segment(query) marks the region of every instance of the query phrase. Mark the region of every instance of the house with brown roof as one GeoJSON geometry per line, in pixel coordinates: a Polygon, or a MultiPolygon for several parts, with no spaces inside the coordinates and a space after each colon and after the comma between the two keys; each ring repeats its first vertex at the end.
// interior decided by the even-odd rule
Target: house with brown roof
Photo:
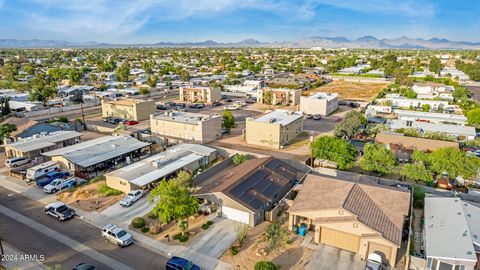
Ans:
{"type": "Polygon", "coordinates": [[[249,225],[253,227],[259,224],[265,220],[265,215],[279,204],[290,192],[296,183],[298,183],[306,174],[278,159],[269,157],[248,160],[235,167],[233,163],[224,168],[213,176],[197,184],[201,188],[196,192],[196,196],[215,203],[218,207],[221,216],[233,220],[249,225]]]}
{"type": "Polygon", "coordinates": [[[289,210],[289,229],[302,224],[306,224],[308,229],[314,232],[314,242],[331,246],[359,254],[364,260],[372,253],[377,253],[388,263],[393,266],[397,261],[398,250],[402,244],[402,234],[406,217],[409,216],[410,202],[410,193],[382,187],[344,181],[310,174],[306,178],[293,203],[289,210]]]}

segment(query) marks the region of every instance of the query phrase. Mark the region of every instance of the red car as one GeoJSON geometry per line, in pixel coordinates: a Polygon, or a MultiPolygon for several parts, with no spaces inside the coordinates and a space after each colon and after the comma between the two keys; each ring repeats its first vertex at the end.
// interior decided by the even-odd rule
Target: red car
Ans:
{"type": "Polygon", "coordinates": [[[133,120],[130,120],[125,123],[127,124],[125,125],[130,126],[138,124],[138,122],[133,120]]]}

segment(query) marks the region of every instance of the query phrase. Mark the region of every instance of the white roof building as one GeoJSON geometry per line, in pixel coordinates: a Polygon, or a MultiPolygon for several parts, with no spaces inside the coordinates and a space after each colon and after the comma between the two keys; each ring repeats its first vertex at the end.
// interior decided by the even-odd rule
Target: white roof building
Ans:
{"type": "Polygon", "coordinates": [[[427,269],[437,270],[444,269],[452,269],[473,270],[477,261],[472,232],[474,232],[478,240],[478,223],[474,224],[474,220],[478,220],[480,212],[477,207],[467,203],[462,202],[459,198],[435,197],[425,197],[425,216],[424,233],[425,249],[427,261],[427,269]],[[472,231],[470,227],[476,227],[472,231]],[[464,209],[469,211],[465,213],[464,209]]]}
{"type": "Polygon", "coordinates": [[[445,113],[425,112],[414,111],[404,110],[396,110],[394,111],[400,120],[415,121],[420,121],[436,123],[452,123],[460,125],[464,125],[467,123],[467,119],[464,115],[458,114],[445,113]]]}
{"type": "Polygon", "coordinates": [[[418,130],[422,132],[441,132],[455,137],[464,138],[468,140],[472,140],[475,139],[476,131],[474,127],[469,126],[465,126],[450,124],[441,124],[425,122],[415,121],[411,121],[396,119],[398,120],[392,120],[388,122],[389,127],[391,130],[395,130],[403,128],[413,128],[418,130]]]}
{"type": "Polygon", "coordinates": [[[252,120],[258,122],[269,123],[284,126],[286,126],[302,117],[303,119],[303,113],[297,111],[297,112],[286,110],[284,110],[278,109],[254,119],[252,120]]]}

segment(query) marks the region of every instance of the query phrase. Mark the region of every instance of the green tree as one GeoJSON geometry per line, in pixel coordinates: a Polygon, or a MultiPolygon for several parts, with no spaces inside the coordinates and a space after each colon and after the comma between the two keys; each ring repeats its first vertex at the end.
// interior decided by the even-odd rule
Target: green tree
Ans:
{"type": "Polygon", "coordinates": [[[0,137],[2,140],[2,142],[5,138],[9,137],[12,132],[17,130],[17,129],[16,125],[12,124],[4,124],[0,125],[0,137]]]}
{"type": "Polygon", "coordinates": [[[394,172],[397,163],[395,155],[391,150],[387,149],[384,145],[380,144],[369,143],[364,146],[364,155],[360,162],[360,167],[365,170],[368,171],[382,174],[386,174],[394,172]]]}
{"type": "Polygon", "coordinates": [[[157,81],[158,81],[158,77],[155,75],[150,75],[152,76],[148,77],[147,82],[148,85],[153,88],[156,87],[157,81]]]}
{"type": "Polygon", "coordinates": [[[235,125],[235,119],[232,113],[228,109],[224,109],[223,118],[223,127],[227,129],[230,129],[234,127],[235,125]]]}
{"type": "Polygon", "coordinates": [[[263,103],[268,105],[272,105],[273,100],[273,96],[272,91],[266,90],[264,90],[262,96],[263,103]]]}
{"type": "Polygon", "coordinates": [[[480,164],[480,160],[476,157],[471,157],[466,155],[466,153],[461,150],[454,148],[442,148],[432,152],[429,156],[430,167],[432,171],[438,174],[447,173],[452,178],[456,178],[457,176],[461,176],[464,178],[469,178],[477,175],[480,164]]]}
{"type": "Polygon", "coordinates": [[[250,155],[246,154],[237,154],[233,157],[232,162],[237,166],[239,165],[245,161],[252,159],[252,157],[250,155]]]}
{"type": "Polygon", "coordinates": [[[190,74],[188,70],[184,69],[183,69],[180,71],[180,75],[179,73],[180,80],[185,81],[189,81],[190,79],[190,74]]]}
{"type": "Polygon", "coordinates": [[[94,83],[96,83],[98,81],[98,77],[97,74],[93,73],[92,72],[89,76],[89,80],[94,83]]]}
{"type": "Polygon", "coordinates": [[[115,74],[118,81],[123,82],[127,82],[129,78],[130,70],[128,63],[125,62],[119,67],[115,70],[115,74]]]}
{"type": "Polygon", "coordinates": [[[197,199],[191,195],[190,191],[185,187],[181,185],[176,181],[168,181],[164,179],[149,193],[148,201],[153,204],[155,199],[158,198],[152,211],[158,217],[161,222],[166,224],[172,221],[188,220],[188,217],[196,213],[200,207],[197,199]]]}
{"type": "Polygon", "coordinates": [[[269,252],[275,251],[276,250],[282,247],[287,243],[288,239],[288,233],[286,229],[282,227],[279,223],[276,222],[269,225],[266,232],[265,239],[267,243],[267,248],[269,252]]]}
{"type": "Polygon", "coordinates": [[[439,74],[441,69],[443,68],[443,64],[442,66],[440,59],[436,57],[435,57],[431,59],[428,68],[430,69],[428,70],[437,74],[439,74]]]}
{"type": "Polygon", "coordinates": [[[79,71],[75,68],[73,68],[69,70],[68,76],[69,80],[69,84],[72,85],[79,84],[80,82],[80,75],[79,71]]]}
{"type": "Polygon", "coordinates": [[[255,270],[276,270],[279,268],[276,265],[269,261],[259,261],[255,264],[254,269],[255,270]]]}
{"type": "Polygon", "coordinates": [[[423,104],[422,107],[422,111],[425,112],[429,112],[431,107],[430,106],[429,104],[423,104]]]}
{"type": "Polygon", "coordinates": [[[140,87],[139,90],[139,94],[142,95],[147,95],[151,92],[150,91],[147,87],[140,87]]]}
{"type": "Polygon", "coordinates": [[[475,126],[480,127],[480,107],[475,109],[474,109],[468,112],[466,115],[469,124],[475,126]]]}
{"type": "Polygon", "coordinates": [[[8,115],[12,112],[11,111],[9,103],[10,99],[7,97],[3,99],[3,102],[1,111],[2,115],[8,115]]]}
{"type": "Polygon", "coordinates": [[[188,188],[193,186],[193,176],[189,173],[187,171],[183,171],[183,170],[178,173],[176,178],[175,178],[170,181],[176,181],[176,183],[182,187],[184,187],[188,188]]]}
{"type": "Polygon", "coordinates": [[[332,136],[321,136],[316,138],[312,145],[313,155],[315,158],[322,159],[326,159],[337,163],[339,169],[343,170],[348,169],[352,167],[356,159],[357,151],[353,145],[347,141],[343,139],[332,136]]]}
{"type": "Polygon", "coordinates": [[[335,129],[335,134],[337,137],[344,138],[349,138],[353,137],[357,135],[361,132],[361,127],[366,124],[366,120],[364,116],[364,115],[357,111],[353,110],[348,112],[344,115],[344,116],[341,122],[336,124],[335,129]]]}
{"type": "Polygon", "coordinates": [[[62,71],[59,67],[56,67],[48,69],[47,74],[50,78],[58,84],[58,82],[59,82],[63,79],[63,75],[62,71]]]}
{"type": "Polygon", "coordinates": [[[410,88],[409,88],[404,92],[404,96],[411,99],[415,99],[417,97],[417,93],[415,92],[410,88]]]}
{"type": "Polygon", "coordinates": [[[425,166],[422,162],[416,162],[418,163],[410,164],[405,164],[402,168],[400,172],[401,175],[409,179],[411,179],[417,182],[420,181],[426,182],[430,182],[434,180],[432,174],[425,166]]]}

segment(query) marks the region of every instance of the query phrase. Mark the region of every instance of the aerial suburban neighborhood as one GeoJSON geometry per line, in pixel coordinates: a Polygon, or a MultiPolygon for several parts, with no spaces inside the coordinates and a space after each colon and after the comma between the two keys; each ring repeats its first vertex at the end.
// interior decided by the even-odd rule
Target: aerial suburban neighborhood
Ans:
{"type": "Polygon", "coordinates": [[[478,3],[434,3],[430,1],[369,1],[297,1],[226,3],[170,1],[132,1],[127,4],[110,1],[29,1],[0,1],[0,269],[93,270],[97,269],[238,270],[480,270],[480,55],[478,3]],[[369,36],[351,38],[371,33],[384,38],[369,36]],[[434,30],[424,20],[436,25],[434,30]]]}

